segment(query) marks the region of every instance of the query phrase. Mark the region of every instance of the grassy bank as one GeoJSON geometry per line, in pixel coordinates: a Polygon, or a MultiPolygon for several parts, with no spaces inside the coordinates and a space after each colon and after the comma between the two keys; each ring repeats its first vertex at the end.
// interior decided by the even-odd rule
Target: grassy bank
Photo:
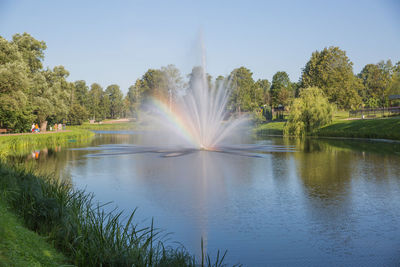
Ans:
{"type": "Polygon", "coordinates": [[[333,137],[365,138],[380,139],[385,139],[400,140],[400,117],[395,117],[393,118],[371,119],[358,120],[338,121],[334,121],[333,123],[318,130],[316,136],[333,137]]]}
{"type": "Polygon", "coordinates": [[[6,209],[6,206],[0,197],[0,267],[11,266],[19,266],[23,267],[28,266],[59,266],[66,263],[67,259],[60,253],[55,250],[50,244],[46,242],[44,238],[24,227],[23,223],[12,213],[6,209]]]}
{"type": "MultiPolygon", "coordinates": [[[[400,140],[400,117],[395,117],[393,118],[370,119],[358,120],[340,120],[336,119],[332,124],[321,128],[314,134],[314,136],[327,137],[335,137],[358,138],[385,139],[400,140]]],[[[271,122],[257,126],[254,130],[256,134],[261,136],[274,135],[282,135],[283,133],[284,122],[271,122]]]]}
{"type": "Polygon", "coordinates": [[[25,171],[12,168],[0,164],[0,194],[5,202],[23,221],[28,228],[44,236],[60,251],[68,258],[70,263],[80,266],[221,266],[225,255],[220,255],[213,261],[204,254],[202,259],[197,259],[183,248],[171,248],[164,244],[160,238],[161,234],[152,226],[139,228],[133,221],[134,212],[123,220],[124,215],[116,210],[109,213],[104,212],[102,206],[93,202],[93,195],[78,190],[74,190],[70,185],[62,183],[48,177],[39,177],[25,171]],[[125,221],[124,225],[121,221],[125,221]]]}
{"type": "Polygon", "coordinates": [[[77,129],[72,129],[74,130],[63,132],[59,132],[44,134],[35,134],[13,135],[6,135],[4,136],[0,135],[0,159],[5,159],[9,155],[16,155],[29,153],[35,149],[40,149],[48,147],[53,147],[67,144],[73,142],[79,142],[91,138],[95,134],[87,130],[77,129]]]}
{"type": "Polygon", "coordinates": [[[271,135],[283,135],[283,129],[285,122],[280,121],[278,122],[271,122],[263,124],[258,125],[254,130],[254,132],[258,135],[264,136],[271,135]]]}

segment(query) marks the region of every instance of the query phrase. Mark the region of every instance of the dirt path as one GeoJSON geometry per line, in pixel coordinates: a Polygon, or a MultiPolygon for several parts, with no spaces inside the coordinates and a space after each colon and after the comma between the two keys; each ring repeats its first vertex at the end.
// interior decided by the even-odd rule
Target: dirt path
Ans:
{"type": "Polygon", "coordinates": [[[56,131],[50,131],[35,133],[27,132],[29,133],[22,133],[6,134],[0,134],[0,138],[2,136],[9,136],[26,135],[34,135],[47,134],[51,134],[65,132],[70,132],[70,130],[60,130],[56,131]]]}

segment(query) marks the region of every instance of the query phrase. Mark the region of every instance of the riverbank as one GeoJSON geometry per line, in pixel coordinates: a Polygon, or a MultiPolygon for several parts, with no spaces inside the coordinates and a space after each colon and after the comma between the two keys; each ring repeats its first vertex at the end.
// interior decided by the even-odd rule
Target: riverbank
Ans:
{"type": "MultiPolygon", "coordinates": [[[[59,181],[51,177],[37,176],[27,171],[6,166],[0,162],[0,192],[4,205],[8,206],[23,223],[26,227],[47,239],[59,251],[65,255],[69,263],[79,266],[211,266],[222,266],[225,255],[218,252],[216,258],[212,262],[208,255],[203,254],[203,258],[198,259],[193,256],[183,247],[173,248],[162,242],[161,233],[155,230],[152,222],[150,226],[139,228],[134,221],[134,212],[127,217],[121,212],[115,209],[108,213],[104,211],[103,206],[95,202],[93,194],[74,189],[71,185],[59,181]]],[[[3,212],[1,217],[3,221],[13,220],[13,216],[3,212]]],[[[3,255],[8,255],[5,249],[3,255]]]]}
{"type": "Polygon", "coordinates": [[[379,139],[383,139],[400,140],[400,117],[394,117],[392,118],[369,119],[359,120],[347,120],[335,121],[331,124],[327,126],[320,128],[316,133],[317,136],[326,137],[337,137],[360,138],[379,139]]]}
{"type": "Polygon", "coordinates": [[[13,266],[19,267],[32,266],[58,266],[65,265],[67,262],[66,258],[53,247],[42,237],[32,231],[27,229],[16,215],[7,210],[6,206],[0,196],[0,267],[13,266]]]}
{"type": "Polygon", "coordinates": [[[73,142],[79,142],[90,139],[95,134],[92,132],[87,130],[75,128],[67,131],[53,132],[42,133],[40,134],[28,133],[26,134],[0,135],[0,160],[5,158],[10,155],[20,155],[30,153],[32,150],[58,146],[67,144],[73,142]]]}
{"type": "MultiPolygon", "coordinates": [[[[357,138],[380,139],[400,140],[400,117],[394,117],[392,118],[388,118],[356,120],[334,120],[332,124],[320,128],[313,136],[324,137],[334,137],[357,138]]],[[[256,127],[254,131],[258,135],[264,136],[267,135],[283,135],[283,130],[285,122],[269,122],[271,123],[262,124],[256,127]]]]}

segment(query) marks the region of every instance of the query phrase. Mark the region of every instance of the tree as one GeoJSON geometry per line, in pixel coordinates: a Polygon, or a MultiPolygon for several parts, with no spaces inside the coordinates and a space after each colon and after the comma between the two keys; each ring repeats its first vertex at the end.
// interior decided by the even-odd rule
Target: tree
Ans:
{"type": "Polygon", "coordinates": [[[357,108],[361,103],[361,98],[358,93],[360,86],[358,79],[354,76],[352,66],[353,64],[346,55],[346,52],[336,47],[331,47],[325,48],[320,52],[318,51],[313,52],[311,57],[303,70],[301,80],[301,88],[314,87],[319,87],[325,94],[331,103],[335,103],[339,108],[357,108]]]}
{"type": "Polygon", "coordinates": [[[161,68],[161,70],[165,76],[167,89],[168,96],[168,100],[170,107],[175,99],[176,99],[177,93],[183,89],[183,80],[181,76],[180,72],[174,65],[170,64],[170,65],[161,68]]]}
{"type": "Polygon", "coordinates": [[[227,83],[227,81],[224,76],[219,75],[215,80],[215,87],[218,88],[222,87],[226,87],[227,83]]]}
{"type": "Polygon", "coordinates": [[[231,93],[229,105],[233,111],[238,112],[247,111],[251,111],[258,106],[258,103],[252,101],[252,93],[254,89],[254,81],[252,77],[252,74],[250,70],[244,67],[240,67],[232,71],[228,78],[231,88],[230,87],[231,93]]]}
{"type": "Polygon", "coordinates": [[[141,90],[143,97],[141,98],[145,101],[150,97],[155,97],[165,99],[169,98],[168,97],[168,88],[167,84],[166,77],[162,71],[161,70],[153,69],[149,69],[142,77],[140,82],[141,90]]]}
{"type": "Polygon", "coordinates": [[[362,80],[363,86],[363,99],[365,103],[369,103],[371,98],[380,106],[384,106],[387,95],[387,90],[390,85],[392,73],[392,65],[390,61],[389,60],[387,64],[381,62],[377,64],[367,64],[363,69],[358,76],[362,80]]]}
{"type": "Polygon", "coordinates": [[[280,105],[287,106],[289,102],[289,98],[294,96],[291,85],[293,85],[292,84],[287,73],[283,71],[279,71],[273,76],[272,83],[270,90],[271,100],[271,104],[274,108],[280,105]]]}
{"type": "Polygon", "coordinates": [[[87,112],[85,108],[79,104],[77,103],[75,103],[68,114],[68,120],[71,126],[72,125],[81,125],[87,118],[87,112]]]}
{"type": "Polygon", "coordinates": [[[73,100],[74,84],[68,82],[66,79],[70,73],[62,66],[55,66],[52,71],[49,69],[33,74],[33,80],[34,82],[31,90],[33,102],[32,103],[34,113],[37,117],[37,121],[39,121],[42,130],[45,130],[48,122],[53,123],[59,123],[66,119],[68,114],[73,106],[73,100]]]}
{"type": "Polygon", "coordinates": [[[127,98],[128,112],[131,116],[133,116],[137,118],[141,103],[142,95],[141,89],[140,80],[136,80],[135,85],[133,85],[128,88],[128,92],[126,98],[127,98]]]}
{"type": "Polygon", "coordinates": [[[262,100],[263,104],[266,104],[270,106],[271,105],[270,101],[271,102],[270,90],[271,84],[267,79],[262,79],[264,80],[259,79],[256,83],[256,87],[258,87],[262,92],[262,100]]]}
{"type": "Polygon", "coordinates": [[[201,89],[206,86],[209,91],[212,87],[212,76],[205,72],[204,68],[201,66],[196,66],[192,68],[192,72],[188,75],[189,80],[188,85],[188,90],[196,90],[201,89]]]}
{"type": "Polygon", "coordinates": [[[88,95],[89,89],[84,80],[79,80],[74,82],[75,88],[75,96],[74,94],[75,100],[76,102],[83,107],[87,106],[88,102],[88,95]]]}
{"type": "Polygon", "coordinates": [[[324,94],[322,90],[316,87],[309,87],[311,88],[303,89],[300,93],[300,97],[294,100],[292,105],[290,108],[290,112],[288,120],[285,125],[284,130],[284,135],[290,135],[301,136],[313,132],[317,129],[331,122],[333,117],[334,110],[334,106],[328,102],[328,98],[324,96],[324,94]]]}
{"type": "Polygon", "coordinates": [[[123,102],[123,95],[121,91],[119,86],[115,84],[108,86],[105,91],[105,94],[108,96],[110,104],[110,117],[114,119],[122,115],[123,107],[124,103],[123,102]]]}
{"type": "Polygon", "coordinates": [[[104,118],[102,109],[101,104],[102,99],[103,95],[103,89],[99,84],[95,83],[93,83],[90,90],[88,94],[88,114],[91,119],[96,120],[100,120],[104,118]]]}
{"type": "Polygon", "coordinates": [[[112,118],[110,111],[111,109],[111,103],[109,95],[105,92],[103,92],[103,93],[100,104],[102,112],[102,118],[112,118]]]}
{"type": "Polygon", "coordinates": [[[0,94],[0,128],[4,128],[8,129],[13,132],[23,132],[29,130],[34,117],[27,98],[25,94],[22,91],[18,90],[11,94],[0,94]]]}
{"type": "Polygon", "coordinates": [[[44,58],[44,51],[47,47],[44,41],[39,41],[32,37],[32,36],[25,32],[26,33],[20,34],[15,34],[12,38],[12,43],[16,45],[21,53],[22,57],[29,67],[32,73],[36,72],[42,69],[43,67],[41,62],[44,58]]]}
{"type": "Polygon", "coordinates": [[[6,39],[0,36],[0,65],[3,65],[7,63],[16,62],[23,62],[25,63],[22,58],[22,56],[18,49],[18,46],[13,43],[8,42],[6,39]]]}
{"type": "MultiPolygon", "coordinates": [[[[387,96],[392,95],[400,95],[400,60],[393,69],[393,72],[389,87],[388,88],[386,94],[387,96]]],[[[398,102],[398,101],[399,100],[395,101],[398,102]]],[[[393,102],[392,104],[394,104],[393,102]]]]}

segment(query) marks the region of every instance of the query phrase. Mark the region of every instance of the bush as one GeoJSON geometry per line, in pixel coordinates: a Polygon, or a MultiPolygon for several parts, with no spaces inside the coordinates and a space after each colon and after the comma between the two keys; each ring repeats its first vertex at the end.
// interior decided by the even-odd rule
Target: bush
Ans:
{"type": "Polygon", "coordinates": [[[292,106],[291,106],[288,120],[284,128],[284,135],[304,136],[306,134],[312,133],[319,128],[332,122],[334,111],[334,106],[329,103],[328,99],[318,87],[311,87],[310,88],[304,89],[300,92],[300,97],[294,100],[292,106]]]}

